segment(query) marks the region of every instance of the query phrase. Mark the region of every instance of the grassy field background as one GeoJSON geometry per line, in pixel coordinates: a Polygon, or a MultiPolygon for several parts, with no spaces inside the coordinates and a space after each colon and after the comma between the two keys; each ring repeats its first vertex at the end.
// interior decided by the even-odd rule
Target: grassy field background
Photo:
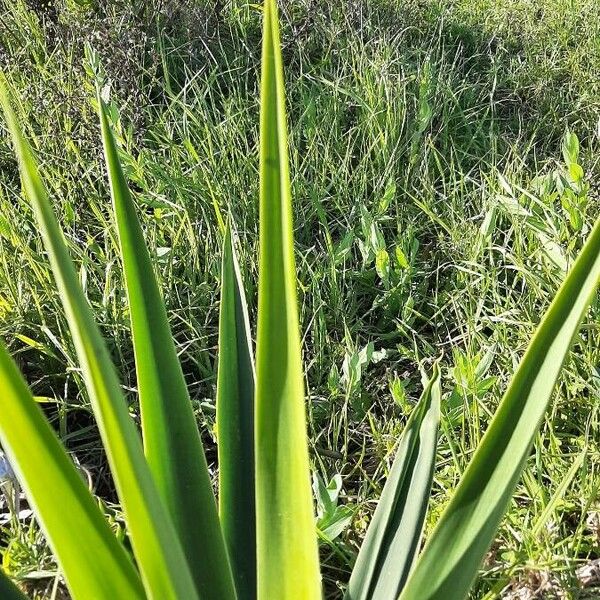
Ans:
{"type": "MultiPolygon", "coordinates": [[[[428,530],[435,522],[471,456],[532,333],[600,210],[600,14],[596,0],[406,0],[287,0],[281,4],[288,101],[299,287],[313,467],[325,481],[341,475],[338,516],[346,526],[335,540],[321,544],[327,598],[339,598],[392,460],[395,443],[422,388],[419,368],[443,354],[443,417],[428,530]],[[565,158],[575,154],[580,170],[567,168],[565,158]]],[[[260,6],[237,1],[154,0],[142,3],[75,0],[0,0],[0,64],[38,155],[90,303],[108,341],[137,419],[133,357],[123,283],[103,166],[88,45],[99,56],[127,171],[152,249],[177,343],[216,477],[214,397],[221,237],[215,212],[230,213],[240,236],[240,259],[252,315],[256,307],[258,208],[258,76],[260,56],[260,6]]],[[[472,593],[472,599],[599,598],[600,578],[600,305],[597,298],[587,317],[514,498],[472,593]]],[[[66,444],[84,468],[118,528],[123,524],[56,291],[29,206],[21,194],[17,168],[6,134],[0,134],[0,332],[66,444]]],[[[3,567],[49,598],[56,592],[53,559],[35,523],[11,521],[0,532],[3,567]]]]}

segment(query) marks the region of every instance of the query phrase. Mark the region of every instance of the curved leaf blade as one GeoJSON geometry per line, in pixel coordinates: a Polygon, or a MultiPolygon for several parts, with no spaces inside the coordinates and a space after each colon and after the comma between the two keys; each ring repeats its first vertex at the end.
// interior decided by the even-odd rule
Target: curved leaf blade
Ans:
{"type": "Polygon", "coordinates": [[[255,378],[249,320],[243,284],[233,243],[233,236],[229,225],[225,231],[222,260],[217,393],[216,409],[219,467],[219,514],[232,565],[238,596],[242,600],[256,599],[256,543],[254,433],[254,396],[255,378]]]}
{"type": "MultiPolygon", "coordinates": [[[[2,409],[0,413],[0,440],[32,508],[60,565],[73,598],[109,600],[119,597],[143,600],[145,596],[141,582],[131,559],[114,535],[99,508],[31,394],[23,378],[2,344],[0,344],[0,389],[2,393],[2,409]]],[[[11,597],[3,592],[0,577],[0,598],[11,597]]]]}
{"type": "Polygon", "coordinates": [[[485,553],[489,547],[519,478],[563,364],[581,321],[600,281],[600,224],[599,220],[541,322],[512,380],[492,421],[448,506],[441,517],[400,596],[400,600],[461,600],[465,598],[485,553]]]}
{"type": "Polygon", "coordinates": [[[4,600],[27,600],[25,596],[21,592],[5,574],[0,569],[0,597],[4,600]]]}
{"type": "Polygon", "coordinates": [[[53,212],[30,149],[23,137],[4,88],[0,85],[0,97],[19,163],[24,189],[32,205],[57,283],[94,412],[126,518],[134,551],[149,598],[160,600],[196,599],[197,595],[187,563],[169,515],[161,500],[144,457],[140,440],[121,392],[115,370],[79,282],[62,234],[53,212]]]}
{"type": "Polygon", "coordinates": [[[431,490],[437,445],[441,395],[439,366],[436,362],[431,377],[417,405],[413,410],[403,432],[392,468],[362,545],[352,573],[346,595],[346,600],[386,600],[397,597],[408,575],[418,551],[431,490]]]}
{"type": "Polygon", "coordinates": [[[256,404],[256,485],[258,596],[261,600],[314,599],[321,597],[317,542],[311,490],[304,397],[304,390],[297,306],[291,199],[288,162],[283,70],[280,48],[276,3],[272,0],[265,0],[264,7],[260,133],[260,234],[256,404]]]}
{"type": "Polygon", "coordinates": [[[117,226],[121,258],[123,263],[133,339],[145,455],[164,504],[168,509],[185,553],[199,596],[208,599],[235,598],[232,575],[203,448],[184,377],[168,322],[166,311],[130,192],[121,167],[114,137],[109,124],[104,103],[98,94],[99,110],[105,156],[117,226]]]}

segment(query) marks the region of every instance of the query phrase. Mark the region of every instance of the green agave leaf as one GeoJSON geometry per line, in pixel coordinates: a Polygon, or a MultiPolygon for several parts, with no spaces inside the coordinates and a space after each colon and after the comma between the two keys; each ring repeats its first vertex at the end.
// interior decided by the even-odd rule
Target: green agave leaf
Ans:
{"type": "Polygon", "coordinates": [[[0,569],[0,597],[4,600],[27,600],[26,598],[20,591],[4,573],[0,569]]]}
{"type": "Polygon", "coordinates": [[[105,155],[118,231],[120,250],[123,263],[134,345],[145,455],[150,469],[177,531],[200,596],[207,599],[235,598],[233,580],[206,461],[195,417],[167,318],[167,313],[160,293],[134,204],[121,167],[114,137],[109,124],[104,103],[98,95],[99,109],[105,155]]]}
{"type": "Polygon", "coordinates": [[[418,550],[431,490],[436,453],[441,398],[439,365],[435,363],[431,377],[403,432],[392,468],[362,545],[345,596],[346,600],[386,600],[397,597],[408,576],[418,550]]]}
{"type": "Polygon", "coordinates": [[[134,551],[148,597],[156,600],[197,599],[196,591],[186,560],[169,515],[161,500],[144,457],[140,439],[128,412],[128,408],[121,391],[115,370],[81,287],[31,152],[23,137],[15,116],[11,109],[6,91],[0,86],[0,97],[19,162],[24,189],[32,204],[57,283],[103,442],[126,518],[134,551]]]}
{"type": "Polygon", "coordinates": [[[587,308],[592,299],[600,279],[600,219],[541,322],[515,374],[491,423],[449,504],[440,519],[400,596],[400,600],[461,600],[466,596],[486,551],[489,547],[525,464],[536,433],[549,401],[563,363],[587,308]]]}
{"type": "Polygon", "coordinates": [[[219,512],[223,531],[231,559],[238,596],[242,600],[256,599],[256,539],[255,506],[254,419],[254,396],[255,378],[249,320],[243,284],[235,252],[232,231],[227,227],[224,238],[221,283],[217,396],[216,408],[219,466],[219,512]]]}
{"type": "Polygon", "coordinates": [[[280,49],[276,3],[272,0],[265,0],[264,7],[260,134],[260,240],[257,348],[256,419],[256,486],[258,597],[265,600],[310,599],[321,597],[317,542],[311,490],[304,401],[304,391],[297,306],[291,199],[288,161],[283,69],[280,49]]]}
{"type": "MultiPolygon", "coordinates": [[[[62,569],[73,598],[85,600],[91,598],[110,600],[119,597],[145,599],[141,581],[129,556],[113,534],[98,506],[44,416],[13,361],[0,343],[0,389],[2,393],[2,409],[0,413],[0,441],[62,569]]],[[[4,599],[2,581],[0,577],[0,597],[4,599]]]]}

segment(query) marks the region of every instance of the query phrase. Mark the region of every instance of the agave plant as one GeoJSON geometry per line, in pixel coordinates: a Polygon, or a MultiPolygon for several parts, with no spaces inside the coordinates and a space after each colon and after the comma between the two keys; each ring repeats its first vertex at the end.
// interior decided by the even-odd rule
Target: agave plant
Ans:
{"type": "MultiPolygon", "coordinates": [[[[125,518],[133,556],[115,536],[98,505],[42,413],[6,348],[0,344],[0,440],[54,553],[72,597],[80,600],[149,599],[161,600],[230,599],[291,600],[320,598],[322,593],[311,487],[297,305],[283,73],[275,0],[264,1],[264,17],[260,130],[260,227],[259,296],[255,372],[249,322],[232,230],[224,231],[217,394],[219,495],[217,507],[196,423],[150,257],[118,157],[118,152],[102,98],[97,97],[104,148],[131,318],[142,425],[141,439],[132,421],[116,373],[80,285],[37,167],[3,88],[0,97],[18,159],[24,191],[31,202],[52,267],[125,518]]],[[[346,593],[347,600],[464,599],[517,483],[564,360],[600,278],[600,221],[596,226],[545,315],[457,489],[420,555],[418,551],[432,483],[440,412],[440,370],[436,364],[398,444],[396,457],[355,565],[346,593]]],[[[25,597],[0,571],[0,597],[10,600],[25,597]]]]}

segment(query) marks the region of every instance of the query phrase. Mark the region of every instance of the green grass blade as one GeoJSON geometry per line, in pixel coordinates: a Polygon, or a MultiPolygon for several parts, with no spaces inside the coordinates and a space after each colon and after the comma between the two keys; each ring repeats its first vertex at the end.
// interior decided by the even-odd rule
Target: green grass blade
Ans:
{"type": "Polygon", "coordinates": [[[310,478],[304,399],[304,391],[297,306],[291,199],[288,162],[283,70],[280,48],[276,3],[272,0],[265,0],[264,7],[260,134],[260,245],[257,347],[256,422],[256,474],[258,597],[264,600],[309,599],[321,597],[318,557],[310,478]]]}
{"type": "Polygon", "coordinates": [[[0,98],[18,158],[25,192],[32,204],[57,283],[92,405],[126,518],[132,545],[148,596],[157,600],[193,599],[197,597],[193,581],[184,555],[169,515],[161,500],[143,454],[140,438],[129,415],[128,408],[121,391],[115,370],[78,280],[76,272],[29,147],[24,139],[4,89],[0,85],[0,98]]]}
{"type": "Polygon", "coordinates": [[[219,467],[219,514],[232,565],[239,600],[250,600],[256,597],[256,543],[255,498],[254,423],[254,397],[255,377],[248,314],[242,279],[236,257],[231,229],[227,227],[224,238],[221,283],[217,396],[217,420],[219,467]]]}
{"type": "Polygon", "coordinates": [[[436,453],[440,412],[440,376],[439,367],[436,363],[431,377],[402,434],[394,463],[355,564],[346,594],[346,600],[386,600],[397,597],[408,575],[418,551],[431,490],[436,453]]]}
{"type": "Polygon", "coordinates": [[[4,573],[0,569],[0,597],[4,600],[27,600],[26,598],[20,591],[4,573]]]}
{"type": "Polygon", "coordinates": [[[589,238],[539,326],[514,376],[491,424],[480,444],[453,497],[440,519],[401,595],[401,600],[461,600],[465,598],[485,553],[489,547],[525,464],[534,437],[549,401],[556,381],[573,339],[600,280],[600,222],[598,220],[589,238]]]}
{"type": "MultiPolygon", "coordinates": [[[[110,600],[117,598],[145,599],[141,581],[129,556],[115,537],[95,501],[43,415],[17,368],[4,347],[0,343],[0,389],[2,393],[2,409],[0,413],[0,441],[61,567],[73,598],[85,600],[91,598],[110,600]]],[[[1,592],[0,598],[10,597],[1,592]]]]}
{"type": "Polygon", "coordinates": [[[207,599],[235,597],[232,575],[203,448],[189,395],[168,322],[166,310],[159,289],[133,201],[120,164],[117,149],[102,100],[98,98],[104,149],[118,231],[119,244],[124,270],[134,346],[145,455],[164,503],[169,511],[185,553],[200,596],[207,599]]]}

